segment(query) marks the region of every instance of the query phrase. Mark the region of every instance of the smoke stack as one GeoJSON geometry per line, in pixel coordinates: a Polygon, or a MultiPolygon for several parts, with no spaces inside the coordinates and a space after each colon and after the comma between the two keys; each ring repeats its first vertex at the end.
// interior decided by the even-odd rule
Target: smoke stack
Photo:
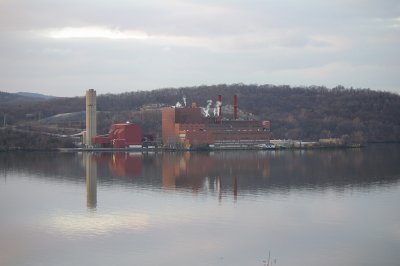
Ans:
{"type": "Polygon", "coordinates": [[[93,144],[91,139],[97,135],[97,127],[96,106],[96,91],[92,89],[90,89],[86,91],[86,139],[85,141],[86,147],[92,147],[93,144]]]}
{"type": "Polygon", "coordinates": [[[233,114],[233,119],[236,120],[237,120],[237,95],[234,95],[233,100],[234,101],[233,106],[234,107],[233,114]]]}

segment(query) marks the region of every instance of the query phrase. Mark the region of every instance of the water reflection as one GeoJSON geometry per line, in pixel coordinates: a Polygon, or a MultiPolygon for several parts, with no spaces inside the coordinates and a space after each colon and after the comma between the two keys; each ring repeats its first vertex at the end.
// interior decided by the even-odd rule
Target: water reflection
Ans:
{"type": "MultiPolygon", "coordinates": [[[[379,148],[372,148],[353,150],[304,151],[256,152],[252,151],[238,152],[169,153],[153,154],[131,153],[85,153],[81,155],[86,169],[87,207],[91,209],[96,208],[97,201],[96,184],[97,180],[107,185],[118,184],[133,185],[148,189],[157,189],[183,191],[215,195],[220,199],[224,196],[231,195],[235,201],[239,196],[278,191],[283,194],[291,189],[323,190],[329,188],[340,190],[356,187],[367,187],[390,184],[399,180],[400,166],[396,163],[400,160],[399,149],[392,149],[391,156],[383,156],[379,148]]],[[[387,153],[390,147],[384,146],[387,153]]]]}
{"type": "Polygon", "coordinates": [[[86,171],[86,180],[87,202],[87,208],[91,209],[95,209],[97,205],[97,161],[93,159],[93,153],[84,153],[84,159],[86,171]]]}
{"type": "Polygon", "coordinates": [[[142,154],[138,153],[0,153],[0,195],[0,250],[5,250],[6,258],[0,253],[0,265],[113,265],[118,264],[131,265],[133,260],[136,265],[252,265],[262,265],[270,249],[281,265],[397,265],[398,260],[399,218],[397,205],[400,193],[400,145],[375,145],[365,149],[317,151],[181,153],[142,154]]]}
{"type": "Polygon", "coordinates": [[[354,187],[365,188],[388,185],[399,180],[400,166],[400,145],[375,145],[364,149],[352,150],[256,152],[255,151],[202,153],[167,153],[153,154],[131,153],[84,153],[80,154],[70,153],[0,153],[0,164],[1,174],[5,180],[10,173],[17,173],[59,182],[82,182],[82,174],[85,173],[87,196],[87,208],[96,208],[97,202],[97,181],[101,185],[121,185],[128,188],[133,186],[145,189],[156,189],[182,191],[194,193],[208,193],[222,197],[229,194],[235,198],[256,193],[271,192],[277,191],[284,193],[292,189],[322,190],[328,188],[332,188],[341,190],[354,187]]]}
{"type": "Polygon", "coordinates": [[[52,228],[55,232],[60,233],[68,237],[74,238],[102,235],[118,231],[140,231],[148,227],[149,219],[148,215],[135,213],[123,212],[112,212],[114,213],[102,214],[97,213],[81,214],[71,213],[63,214],[52,217],[46,226],[52,228]]]}
{"type": "Polygon", "coordinates": [[[141,153],[119,152],[111,153],[106,152],[102,153],[93,153],[93,158],[98,164],[101,169],[100,171],[115,177],[130,177],[139,176],[142,174],[142,170],[144,161],[143,154],[141,153]]]}

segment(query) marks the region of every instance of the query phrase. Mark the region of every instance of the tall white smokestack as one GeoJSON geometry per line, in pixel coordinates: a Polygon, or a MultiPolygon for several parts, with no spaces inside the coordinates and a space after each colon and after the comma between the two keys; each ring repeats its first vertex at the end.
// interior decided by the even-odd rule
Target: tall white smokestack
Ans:
{"type": "Polygon", "coordinates": [[[96,91],[92,89],[90,89],[86,91],[86,139],[85,141],[86,147],[93,147],[92,138],[97,135],[97,127],[96,106],[96,91]]]}

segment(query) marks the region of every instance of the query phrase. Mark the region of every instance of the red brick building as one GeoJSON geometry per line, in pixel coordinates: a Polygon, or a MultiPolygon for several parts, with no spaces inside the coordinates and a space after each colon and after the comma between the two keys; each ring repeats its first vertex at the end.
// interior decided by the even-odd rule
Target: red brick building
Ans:
{"type": "Polygon", "coordinates": [[[162,109],[162,134],[163,146],[171,148],[194,148],[209,147],[233,149],[238,148],[258,148],[264,144],[268,144],[271,136],[269,125],[269,121],[245,120],[224,120],[220,117],[206,117],[202,115],[201,108],[193,104],[192,107],[187,107],[177,108],[172,107],[162,109]]]}

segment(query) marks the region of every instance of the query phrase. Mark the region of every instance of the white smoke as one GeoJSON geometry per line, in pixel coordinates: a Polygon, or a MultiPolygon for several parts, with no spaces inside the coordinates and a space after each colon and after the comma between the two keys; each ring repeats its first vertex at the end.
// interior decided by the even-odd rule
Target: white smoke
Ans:
{"type": "Polygon", "coordinates": [[[212,100],[207,100],[207,105],[206,108],[208,114],[210,109],[210,108],[212,104],[212,100]]]}
{"type": "Polygon", "coordinates": [[[186,107],[187,105],[186,100],[186,96],[183,96],[182,100],[183,99],[184,106],[186,107]]]}
{"type": "Polygon", "coordinates": [[[222,105],[221,101],[216,101],[214,111],[213,109],[213,113],[215,117],[219,117],[220,115],[220,108],[218,108],[222,105]]]}
{"type": "Polygon", "coordinates": [[[201,107],[202,113],[205,117],[209,117],[210,115],[209,111],[212,104],[212,100],[207,100],[207,104],[206,107],[201,107]]]}

